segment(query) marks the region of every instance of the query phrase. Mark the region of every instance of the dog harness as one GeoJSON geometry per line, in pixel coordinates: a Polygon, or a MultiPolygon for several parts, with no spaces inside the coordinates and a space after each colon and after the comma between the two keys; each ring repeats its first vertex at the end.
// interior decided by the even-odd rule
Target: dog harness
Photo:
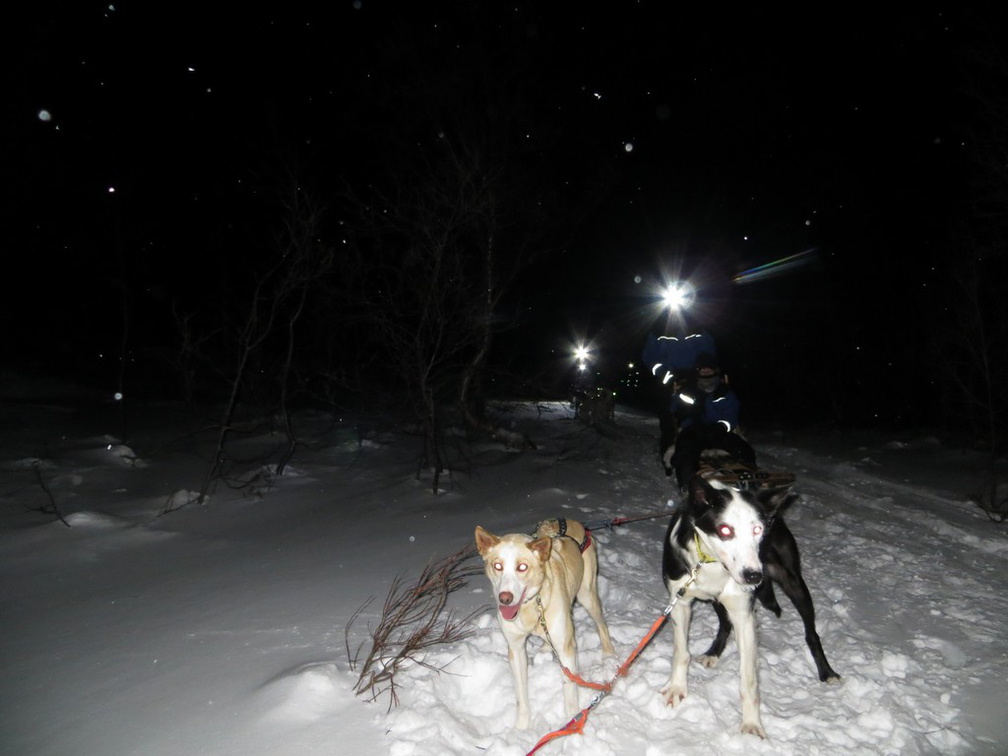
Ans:
{"type": "MultiPolygon", "coordinates": [[[[556,518],[556,519],[544,521],[545,522],[555,522],[557,525],[557,533],[554,537],[558,538],[563,537],[569,538],[577,544],[580,552],[584,553],[591,544],[592,540],[590,531],[586,529],[584,540],[579,542],[567,533],[567,522],[565,518],[556,518]]],[[[536,527],[537,532],[540,526],[545,523],[541,523],[536,527]]]]}

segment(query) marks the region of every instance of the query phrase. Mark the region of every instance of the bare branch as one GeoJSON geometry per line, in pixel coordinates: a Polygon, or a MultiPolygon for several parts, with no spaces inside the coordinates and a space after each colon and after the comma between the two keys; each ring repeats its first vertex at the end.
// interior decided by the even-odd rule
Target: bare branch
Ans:
{"type": "Polygon", "coordinates": [[[42,476],[40,466],[42,460],[36,459],[32,463],[32,467],[35,473],[37,482],[48,497],[50,504],[48,507],[44,505],[39,507],[34,510],[46,514],[50,514],[56,516],[65,526],[70,527],[70,523],[64,518],[52,493],[42,476]]]}
{"type": "Polygon", "coordinates": [[[477,611],[461,617],[446,609],[448,596],[465,585],[469,576],[480,573],[480,568],[470,562],[475,555],[475,548],[470,546],[425,567],[414,583],[407,583],[399,577],[394,579],[385,600],[377,626],[370,631],[371,642],[363,661],[358,663],[364,644],[351,654],[350,647],[350,628],[374,598],[368,598],[353,615],[345,628],[345,642],[351,669],[360,670],[355,688],[357,696],[366,695],[373,701],[385,694],[389,694],[389,709],[398,704],[396,675],[409,661],[439,672],[446,666],[428,663],[424,653],[435,647],[458,642],[471,634],[470,624],[477,611]]]}

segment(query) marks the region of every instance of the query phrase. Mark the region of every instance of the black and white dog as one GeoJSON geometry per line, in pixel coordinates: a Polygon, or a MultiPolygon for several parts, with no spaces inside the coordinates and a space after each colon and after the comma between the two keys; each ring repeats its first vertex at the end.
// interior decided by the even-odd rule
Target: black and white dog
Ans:
{"type": "Polygon", "coordinates": [[[779,617],[780,612],[770,580],[778,582],[795,604],[805,624],[806,638],[822,681],[837,682],[840,677],[829,666],[815,628],[813,602],[801,574],[798,548],[780,514],[798,497],[787,488],[767,489],[741,492],[714,480],[709,482],[699,475],[692,480],[687,497],[679,504],[670,521],[664,542],[663,577],[671,596],[674,648],[671,676],[661,692],[667,704],[674,706],[686,698],[689,662],[688,636],[693,600],[713,601],[720,621],[719,631],[709,651],[697,660],[706,666],[715,665],[734,625],[739,652],[742,732],[766,738],[759,711],[754,605],[757,598],[779,617]]]}

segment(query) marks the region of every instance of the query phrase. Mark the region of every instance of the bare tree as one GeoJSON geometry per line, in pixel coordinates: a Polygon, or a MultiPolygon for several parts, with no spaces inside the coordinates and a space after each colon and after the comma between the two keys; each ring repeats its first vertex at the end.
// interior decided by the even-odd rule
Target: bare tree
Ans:
{"type": "Polygon", "coordinates": [[[197,376],[201,368],[207,361],[206,350],[209,343],[218,335],[218,331],[200,332],[194,325],[195,313],[183,312],[177,302],[172,302],[172,314],[176,329],[178,340],[174,355],[170,358],[170,362],[178,375],[184,400],[188,403],[194,402],[197,376]]]}
{"type": "Polygon", "coordinates": [[[1003,432],[1005,401],[999,390],[1008,374],[1008,310],[1003,306],[1004,302],[990,286],[984,257],[964,257],[953,268],[950,283],[951,300],[955,303],[946,308],[940,343],[943,354],[939,363],[944,379],[957,390],[955,408],[968,420],[970,428],[996,450],[1003,432]]]}
{"type": "Polygon", "coordinates": [[[527,447],[526,439],[497,432],[483,419],[477,382],[488,358],[495,328],[495,310],[529,257],[528,248],[512,247],[503,255],[498,247],[501,231],[498,175],[484,165],[480,152],[457,145],[442,135],[410,175],[399,170],[388,195],[374,188],[366,199],[352,198],[352,244],[358,259],[353,267],[361,272],[360,297],[390,371],[405,389],[423,434],[423,452],[420,464],[433,471],[432,487],[435,492],[447,467],[442,442],[441,427],[443,407],[461,405],[464,417],[480,430],[489,431],[509,443],[527,447]]]}
{"type": "Polygon", "coordinates": [[[936,330],[939,371],[950,391],[952,416],[962,418],[989,449],[989,475],[985,493],[979,497],[982,506],[995,507],[998,485],[995,462],[1008,446],[1008,397],[1003,388],[1008,382],[1008,301],[1004,294],[1004,282],[1008,276],[1008,82],[1008,63],[1001,45],[986,36],[988,30],[979,24],[966,60],[967,81],[966,98],[972,118],[963,127],[963,143],[970,167],[971,188],[967,215],[943,261],[948,273],[945,304],[936,330]]]}
{"type": "Polygon", "coordinates": [[[1008,271],[1008,60],[1001,45],[987,36],[985,27],[968,53],[966,98],[974,109],[972,118],[964,130],[964,144],[970,165],[971,191],[967,220],[959,230],[951,252],[951,284],[948,312],[955,329],[952,364],[957,368],[953,380],[966,406],[971,423],[988,438],[993,452],[1003,447],[1005,440],[1005,413],[1008,409],[1008,396],[997,389],[1008,381],[1008,302],[1004,295],[1004,281],[1008,271]]]}
{"type": "Polygon", "coordinates": [[[279,410],[286,441],[285,448],[276,469],[277,475],[282,475],[287,464],[302,441],[295,430],[290,403],[294,373],[298,324],[305,312],[309,293],[315,289],[317,281],[330,267],[333,255],[320,241],[323,210],[295,181],[286,202],[283,245],[290,262],[286,276],[285,288],[290,290],[289,302],[283,318],[283,333],[284,345],[278,378],[279,384],[279,410]]]}
{"type": "Polygon", "coordinates": [[[308,294],[332,258],[317,238],[322,209],[311,200],[296,179],[292,179],[289,196],[286,201],[286,218],[275,256],[255,279],[244,320],[234,334],[235,359],[228,381],[228,393],[218,426],[215,446],[195,503],[203,503],[214,480],[223,474],[227,462],[226,443],[235,430],[236,412],[242,391],[247,388],[251,364],[263,360],[267,343],[276,338],[282,339],[279,363],[276,373],[277,400],[286,438],[285,448],[277,469],[279,475],[298,444],[290,416],[289,387],[293,368],[296,326],[303,315],[308,294]]]}

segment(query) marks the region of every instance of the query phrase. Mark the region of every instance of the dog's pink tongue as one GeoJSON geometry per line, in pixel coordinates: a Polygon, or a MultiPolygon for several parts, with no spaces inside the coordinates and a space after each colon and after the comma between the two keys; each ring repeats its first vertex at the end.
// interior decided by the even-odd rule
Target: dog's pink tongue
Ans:
{"type": "MultiPolygon", "coordinates": [[[[527,587],[518,599],[509,604],[497,604],[503,618],[509,621],[514,620],[525,600],[527,589],[527,587]]],[[[513,594],[508,593],[508,595],[513,596],[513,594]]]]}

